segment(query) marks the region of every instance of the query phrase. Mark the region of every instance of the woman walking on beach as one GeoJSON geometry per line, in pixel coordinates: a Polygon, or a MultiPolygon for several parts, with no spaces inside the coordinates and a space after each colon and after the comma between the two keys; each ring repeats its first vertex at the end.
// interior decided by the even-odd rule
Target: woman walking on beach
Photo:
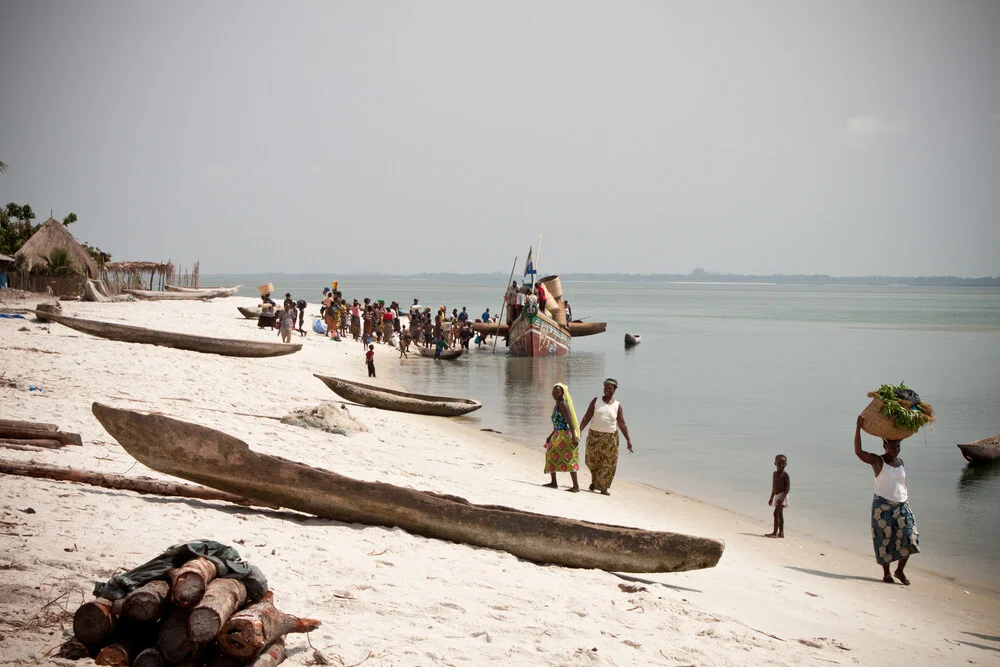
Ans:
{"type": "Polygon", "coordinates": [[[604,495],[610,495],[609,489],[616,473],[618,459],[619,441],[618,432],[619,428],[625,437],[628,451],[632,452],[633,448],[628,429],[620,402],[613,398],[619,383],[613,378],[607,378],[603,385],[603,396],[594,398],[591,402],[581,424],[581,430],[591,424],[586,445],[585,462],[591,474],[592,481],[589,487],[590,491],[599,491],[604,495]]]}
{"type": "Polygon", "coordinates": [[[884,454],[878,455],[863,451],[861,445],[861,431],[865,419],[860,415],[857,419],[854,441],[854,450],[857,457],[872,467],[875,477],[875,493],[872,504],[871,525],[876,561],[883,567],[883,582],[892,584],[894,576],[904,585],[911,584],[903,571],[910,555],[919,553],[918,542],[919,537],[912,512],[908,504],[908,491],[906,485],[906,475],[902,460],[898,458],[901,446],[900,440],[883,440],[884,454]],[[898,561],[894,575],[889,574],[892,561],[898,561]]]}
{"type": "Polygon", "coordinates": [[[552,395],[556,402],[552,415],[553,430],[546,440],[546,458],[545,471],[551,474],[551,481],[543,486],[554,488],[558,488],[556,472],[570,472],[573,485],[568,491],[576,493],[580,490],[578,481],[579,459],[578,449],[579,445],[580,431],[571,397],[565,384],[557,383],[552,390],[552,395]]]}

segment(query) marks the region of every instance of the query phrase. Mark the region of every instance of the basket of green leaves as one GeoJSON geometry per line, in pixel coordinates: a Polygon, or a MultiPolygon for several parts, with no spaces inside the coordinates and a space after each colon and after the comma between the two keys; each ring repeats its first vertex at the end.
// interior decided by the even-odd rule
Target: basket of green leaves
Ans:
{"type": "Polygon", "coordinates": [[[911,436],[922,427],[930,425],[935,419],[933,407],[920,399],[918,394],[901,382],[897,385],[884,384],[877,390],[868,394],[872,401],[861,414],[864,420],[862,429],[874,436],[889,440],[901,440],[911,436]]]}

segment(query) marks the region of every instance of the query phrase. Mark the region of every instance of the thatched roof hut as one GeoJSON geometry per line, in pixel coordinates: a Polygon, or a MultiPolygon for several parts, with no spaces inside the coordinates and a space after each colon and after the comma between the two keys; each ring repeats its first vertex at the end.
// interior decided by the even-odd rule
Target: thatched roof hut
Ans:
{"type": "Polygon", "coordinates": [[[53,218],[49,218],[29,239],[15,254],[15,258],[23,258],[25,268],[29,271],[33,269],[47,266],[46,259],[53,249],[63,248],[67,251],[74,267],[83,272],[90,278],[97,278],[100,274],[98,267],[87,251],[76,241],[63,224],[53,218]]]}

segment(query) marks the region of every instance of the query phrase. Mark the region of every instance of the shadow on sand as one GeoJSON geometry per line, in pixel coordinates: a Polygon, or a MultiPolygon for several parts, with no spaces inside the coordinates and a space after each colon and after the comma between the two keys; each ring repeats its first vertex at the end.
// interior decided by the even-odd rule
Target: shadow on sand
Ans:
{"type": "Polygon", "coordinates": [[[865,581],[883,584],[884,583],[881,578],[858,576],[841,574],[793,566],[785,566],[786,568],[807,574],[826,578],[844,580],[852,580],[865,581]]]}

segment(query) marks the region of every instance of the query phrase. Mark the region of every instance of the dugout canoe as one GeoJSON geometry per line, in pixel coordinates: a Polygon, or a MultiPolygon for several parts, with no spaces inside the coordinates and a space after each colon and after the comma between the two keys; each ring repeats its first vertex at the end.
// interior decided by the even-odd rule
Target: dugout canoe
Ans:
{"type": "Polygon", "coordinates": [[[641,336],[637,334],[633,335],[633,334],[626,333],[624,337],[624,343],[625,347],[632,347],[639,344],[641,341],[641,336]]]}
{"type": "MultiPolygon", "coordinates": [[[[453,360],[459,358],[462,354],[464,349],[458,348],[447,348],[442,350],[440,358],[444,360],[453,360]]],[[[422,357],[434,358],[435,354],[435,347],[424,347],[418,346],[415,348],[422,357]]]]}
{"type": "Polygon", "coordinates": [[[482,403],[471,399],[417,394],[368,385],[333,377],[313,374],[342,398],[367,406],[397,411],[436,416],[460,416],[482,408],[482,403]]]}
{"type": "Polygon", "coordinates": [[[107,339],[124,342],[150,344],[178,349],[236,357],[270,357],[291,354],[301,349],[302,344],[289,344],[233,339],[225,339],[149,329],[141,327],[78,318],[46,312],[43,315],[53,321],[78,331],[107,339]]]}
{"type": "Polygon", "coordinates": [[[209,292],[219,292],[219,297],[226,297],[235,295],[243,286],[243,284],[226,287],[217,287],[195,288],[171,285],[165,285],[166,290],[171,292],[186,293],[209,292]]]}
{"type": "Polygon", "coordinates": [[[493,323],[475,322],[471,325],[474,332],[482,334],[487,334],[497,336],[506,336],[509,330],[508,324],[502,323],[493,323]]]}
{"type": "Polygon", "coordinates": [[[240,313],[247,319],[258,319],[262,312],[258,309],[247,308],[238,306],[237,308],[240,313]]]}
{"type": "Polygon", "coordinates": [[[159,415],[145,414],[94,403],[91,409],[98,420],[132,457],[154,470],[246,497],[332,520],[400,528],[416,535],[505,551],[530,562],[578,568],[595,568],[613,572],[672,572],[714,567],[722,556],[725,542],[714,539],[581,521],[493,505],[474,505],[462,498],[410,489],[379,482],[365,482],[282,458],[253,452],[245,442],[217,430],[159,415]]]}
{"type": "Polygon", "coordinates": [[[581,337],[599,334],[606,331],[607,323],[603,322],[575,322],[569,322],[567,326],[572,337],[581,337]]]}
{"type": "Polygon", "coordinates": [[[155,301],[168,300],[206,300],[229,295],[218,290],[191,292],[180,292],[156,291],[133,289],[124,289],[122,292],[143,300],[155,301]]]}
{"type": "Polygon", "coordinates": [[[984,439],[957,445],[966,460],[973,463],[1000,461],[1000,434],[995,435],[984,439]]]}

